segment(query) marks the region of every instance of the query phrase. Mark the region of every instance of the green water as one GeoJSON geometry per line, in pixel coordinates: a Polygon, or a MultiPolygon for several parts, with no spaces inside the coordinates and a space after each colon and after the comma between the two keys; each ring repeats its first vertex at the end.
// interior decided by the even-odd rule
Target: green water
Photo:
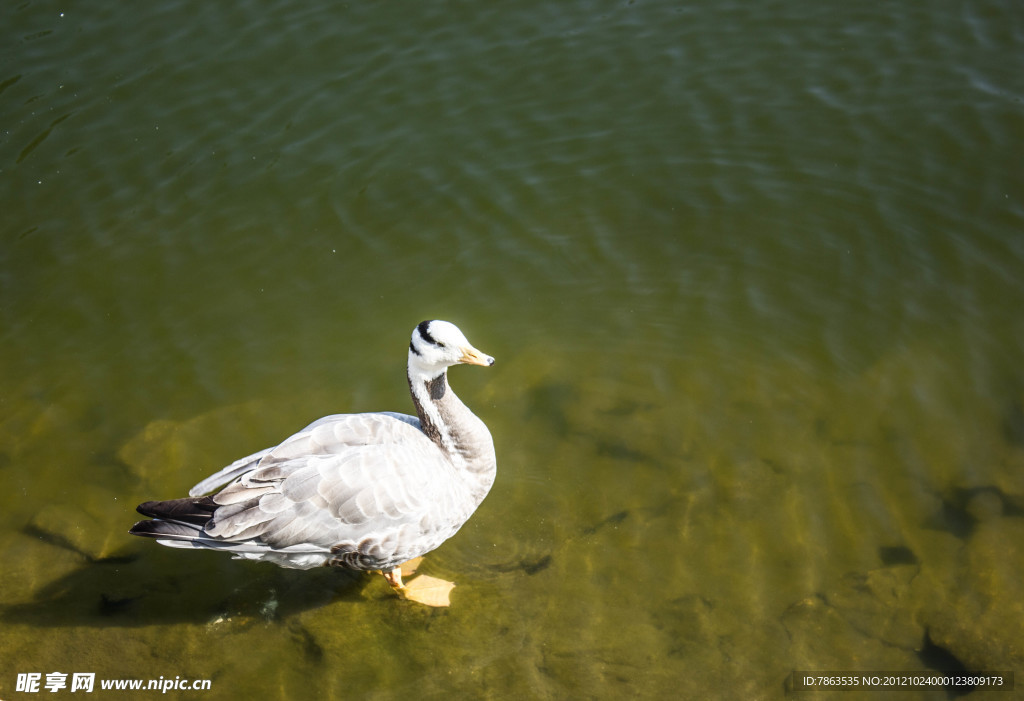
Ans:
{"type": "MultiPolygon", "coordinates": [[[[1024,142],[1024,13],[1009,1],[848,6],[801,2],[686,4],[639,0],[614,3],[89,3],[26,2],[0,11],[0,607],[0,696],[15,699],[18,673],[93,672],[98,679],[210,678],[210,691],[171,692],[181,698],[780,698],[792,670],[1024,670],[1024,518],[1024,193],[1019,146],[1024,142]],[[203,552],[172,551],[127,535],[140,500],[181,496],[202,477],[330,412],[411,409],[403,369],[410,330],[423,318],[450,319],[498,363],[491,369],[455,368],[450,382],[495,435],[500,475],[486,502],[458,535],[428,557],[423,571],[457,582],[450,610],[431,610],[394,599],[381,579],[331,571],[293,572],[203,552]]],[[[947,698],[934,690],[907,692],[906,698],[947,698]]]]}

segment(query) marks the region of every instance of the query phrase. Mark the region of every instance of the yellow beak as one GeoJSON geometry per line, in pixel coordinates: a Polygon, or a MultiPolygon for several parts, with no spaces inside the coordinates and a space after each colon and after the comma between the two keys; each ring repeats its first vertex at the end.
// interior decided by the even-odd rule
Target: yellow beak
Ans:
{"type": "Polygon", "coordinates": [[[490,366],[494,364],[494,358],[485,354],[471,346],[461,348],[463,354],[459,361],[462,363],[483,366],[490,366]]]}

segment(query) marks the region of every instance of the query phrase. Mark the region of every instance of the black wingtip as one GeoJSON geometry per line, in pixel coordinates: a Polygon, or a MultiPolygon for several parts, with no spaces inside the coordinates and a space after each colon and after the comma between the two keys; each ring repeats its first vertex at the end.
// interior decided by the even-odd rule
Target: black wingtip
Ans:
{"type": "Polygon", "coordinates": [[[161,502],[155,501],[148,501],[138,505],[136,508],[137,512],[143,515],[152,517],[156,516],[154,507],[161,502]]]}
{"type": "Polygon", "coordinates": [[[145,537],[158,537],[160,534],[158,530],[158,521],[148,520],[144,520],[136,523],[129,529],[128,534],[145,537]]]}
{"type": "Polygon", "coordinates": [[[148,501],[138,505],[136,509],[140,514],[153,518],[172,520],[202,526],[210,519],[218,506],[211,495],[210,496],[192,497],[162,501],[148,501]]]}
{"type": "Polygon", "coordinates": [[[132,535],[155,538],[172,541],[193,541],[202,534],[202,526],[182,522],[157,519],[136,522],[128,532],[132,535]]]}

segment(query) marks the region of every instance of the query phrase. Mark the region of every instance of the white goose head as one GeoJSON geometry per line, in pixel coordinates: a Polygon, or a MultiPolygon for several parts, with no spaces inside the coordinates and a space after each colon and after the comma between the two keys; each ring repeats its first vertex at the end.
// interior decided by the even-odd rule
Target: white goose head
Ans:
{"type": "Polygon", "coordinates": [[[446,371],[448,367],[458,364],[469,364],[489,366],[494,364],[494,358],[483,353],[472,346],[461,331],[452,323],[439,320],[422,321],[413,331],[409,349],[409,367],[410,377],[416,376],[424,380],[434,379],[446,371]]]}

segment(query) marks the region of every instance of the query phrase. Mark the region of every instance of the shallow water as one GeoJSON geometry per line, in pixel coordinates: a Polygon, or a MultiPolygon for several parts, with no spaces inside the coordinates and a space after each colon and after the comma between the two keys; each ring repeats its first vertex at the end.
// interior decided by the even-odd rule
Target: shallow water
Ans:
{"type": "MultiPolygon", "coordinates": [[[[182,698],[437,698],[457,692],[485,698],[782,697],[792,670],[1022,670],[1020,569],[1024,528],[1023,200],[1019,147],[1024,137],[1024,15],[1009,1],[834,8],[791,0],[703,7],[639,0],[458,6],[429,4],[171,3],[80,8],[24,2],[0,22],[0,476],[7,487],[0,499],[0,695],[15,698],[18,673],[93,672],[99,678],[210,678],[211,688],[182,698]],[[126,535],[139,500],[179,496],[202,477],[330,412],[411,409],[402,368],[411,327],[423,318],[449,318],[498,361],[494,369],[455,368],[451,385],[490,427],[498,447],[499,480],[471,522],[425,561],[424,572],[457,581],[452,608],[437,612],[393,599],[380,579],[335,572],[291,572],[208,553],[174,552],[126,535]]],[[[946,698],[938,689],[907,698],[946,698]]]]}

